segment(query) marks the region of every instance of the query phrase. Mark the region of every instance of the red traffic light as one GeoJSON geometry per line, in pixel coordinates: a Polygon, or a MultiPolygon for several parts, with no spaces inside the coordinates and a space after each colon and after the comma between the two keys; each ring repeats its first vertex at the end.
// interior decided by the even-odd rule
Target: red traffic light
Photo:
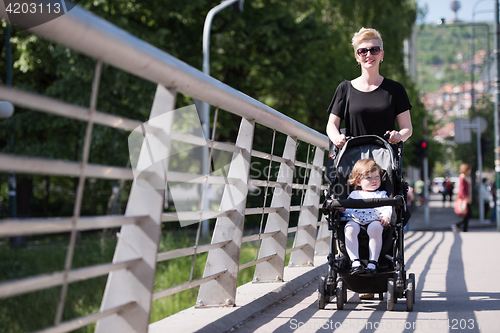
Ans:
{"type": "Polygon", "coordinates": [[[414,155],[418,164],[420,161],[428,156],[428,145],[426,140],[418,140],[413,143],[414,145],[414,155]]]}

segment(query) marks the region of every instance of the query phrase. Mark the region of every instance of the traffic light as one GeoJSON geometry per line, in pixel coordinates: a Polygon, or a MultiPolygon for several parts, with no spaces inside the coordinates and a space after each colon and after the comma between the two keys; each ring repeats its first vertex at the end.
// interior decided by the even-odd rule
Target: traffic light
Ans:
{"type": "Polygon", "coordinates": [[[413,143],[414,147],[414,154],[417,162],[420,162],[422,159],[427,157],[428,155],[428,144],[426,140],[420,140],[413,143]]]}
{"type": "Polygon", "coordinates": [[[422,139],[420,144],[421,146],[422,157],[428,157],[428,146],[427,141],[423,140],[422,139]]]}

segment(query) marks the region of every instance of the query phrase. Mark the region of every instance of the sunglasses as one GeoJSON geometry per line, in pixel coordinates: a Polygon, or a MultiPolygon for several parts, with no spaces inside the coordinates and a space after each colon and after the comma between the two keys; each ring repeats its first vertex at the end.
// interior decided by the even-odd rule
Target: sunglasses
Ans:
{"type": "Polygon", "coordinates": [[[373,46],[375,47],[367,48],[360,48],[357,50],[357,54],[361,56],[366,56],[370,51],[371,55],[377,55],[380,53],[381,49],[381,47],[379,46],[373,46]]]}

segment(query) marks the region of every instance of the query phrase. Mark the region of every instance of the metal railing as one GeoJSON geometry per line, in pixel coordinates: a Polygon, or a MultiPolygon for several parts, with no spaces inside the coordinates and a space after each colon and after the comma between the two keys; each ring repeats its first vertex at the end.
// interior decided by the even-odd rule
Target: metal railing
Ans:
{"type": "Polygon", "coordinates": [[[238,271],[255,265],[254,283],[282,281],[286,254],[290,254],[290,266],[312,265],[315,252],[327,254],[329,235],[325,221],[318,222],[324,157],[328,144],[327,137],[226,85],[80,8],[76,7],[66,14],[30,31],[97,60],[89,109],[24,91],[0,86],[0,99],[8,101],[19,107],[82,121],[87,124],[81,163],[6,154],[0,154],[0,172],[9,172],[80,177],[72,216],[65,218],[3,219],[0,223],[0,237],[40,235],[66,232],[71,235],[63,271],[8,281],[0,283],[0,299],[58,286],[62,287],[54,325],[43,332],[66,332],[97,322],[96,332],[147,332],[153,301],[200,285],[197,307],[235,305],[238,271]],[[219,209],[170,212],[165,212],[165,188],[141,186],[130,168],[90,164],[88,158],[94,124],[130,131],[147,127],[137,165],[144,167],[151,163],[151,151],[160,152],[165,158],[161,168],[147,171],[145,179],[166,184],[172,181],[198,184],[204,188],[203,199],[209,185],[220,184],[224,186],[219,209]],[[107,63],[158,85],[148,124],[135,120],[101,112],[96,109],[102,63],[107,63]],[[216,125],[210,139],[177,132],[173,126],[173,114],[164,110],[174,110],[177,92],[216,106],[214,125],[220,109],[242,117],[235,144],[214,141],[216,125]],[[85,182],[89,178],[133,180],[124,216],[80,217],[85,182]],[[171,140],[209,147],[211,156],[217,150],[233,154],[225,177],[210,175],[194,177],[190,174],[167,170],[171,140]],[[112,262],[75,269],[71,265],[78,231],[106,229],[122,227],[112,262]],[[62,317],[68,285],[75,282],[108,275],[100,312],[63,322],[62,317]],[[211,244],[199,244],[199,228],[194,246],[158,253],[162,223],[183,220],[195,220],[199,223],[206,219],[216,219],[211,244]],[[194,279],[192,271],[188,282],[154,293],[155,267],[158,262],[209,252],[203,278],[194,279]],[[253,150],[256,123],[272,129],[274,135],[270,153],[253,150]],[[251,158],[271,164],[279,163],[277,179],[272,180],[269,172],[264,179],[251,179],[250,174],[251,158]],[[246,207],[250,187],[260,187],[272,190],[271,204],[260,207],[246,207]],[[260,246],[256,260],[240,265],[241,244],[259,240],[260,246]],[[250,215],[261,215],[261,227],[258,234],[243,236],[245,218],[250,215]],[[273,153],[276,133],[286,134],[286,143],[281,157],[273,153]],[[308,145],[307,161],[296,161],[298,142],[308,145]],[[290,227],[291,212],[299,212],[297,227],[290,227]],[[292,190],[300,194],[300,204],[292,206],[292,190]],[[295,233],[293,248],[287,249],[288,236],[295,233]],[[154,119],[166,115],[161,126],[155,126],[154,119]],[[297,168],[305,171],[303,177],[295,177],[297,168]]]}

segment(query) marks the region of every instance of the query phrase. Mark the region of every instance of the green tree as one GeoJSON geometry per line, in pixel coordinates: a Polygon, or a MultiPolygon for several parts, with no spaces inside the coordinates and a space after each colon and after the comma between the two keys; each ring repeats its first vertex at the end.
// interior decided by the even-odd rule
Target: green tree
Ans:
{"type": "MultiPolygon", "coordinates": [[[[449,83],[458,84],[470,80],[471,36],[472,31],[470,26],[424,24],[419,27],[418,36],[418,68],[419,86],[422,91],[427,92],[434,92],[445,83],[449,83]]],[[[477,26],[475,29],[474,39],[475,51],[482,50],[487,50],[488,42],[490,38],[490,47],[493,45],[491,37],[487,35],[485,26],[477,26]]],[[[488,63],[486,58],[483,62],[476,63],[476,73],[485,69],[488,63]]],[[[492,26],[489,31],[493,31],[492,26]]]]}
{"type": "MultiPolygon", "coordinates": [[[[383,5],[358,1],[297,0],[257,0],[246,2],[244,13],[235,13],[227,8],[214,18],[211,36],[211,76],[324,134],[327,116],[326,111],[337,85],[344,79],[352,79],[359,75],[350,42],[353,34],[363,26],[377,28],[384,38],[385,60],[381,69],[382,75],[401,82],[406,88],[413,106],[412,115],[416,134],[421,133],[420,125],[425,112],[420,102],[417,88],[406,74],[404,66],[403,41],[409,36],[417,14],[416,1],[389,0],[383,5]]],[[[127,1],[123,0],[81,0],[79,5],[190,65],[201,69],[202,60],[201,41],[205,15],[220,1],[198,0],[186,3],[172,0],[127,1]]],[[[78,53],[23,31],[17,31],[14,26],[12,42],[14,53],[14,87],[45,95],[86,107],[89,103],[95,60],[87,58],[78,53]]],[[[30,110],[17,109],[14,117],[0,123],[0,149],[5,152],[75,161],[80,159],[85,125],[80,122],[43,114],[30,110]],[[8,146],[11,133],[14,137],[14,146],[8,146]]],[[[147,120],[155,89],[155,84],[130,75],[106,64],[103,69],[98,102],[98,110],[143,121],[147,120]]],[[[91,163],[125,166],[128,158],[127,143],[128,132],[95,126],[90,157],[91,163]]],[[[238,128],[238,122],[234,116],[221,112],[217,127],[218,140],[232,140],[238,128]]],[[[93,205],[92,200],[103,203],[111,193],[111,181],[98,181],[92,185],[100,188],[101,197],[89,198],[88,207],[101,207],[103,204],[93,205]]],[[[254,145],[257,150],[269,149],[269,137],[258,136],[254,145]]],[[[193,103],[189,96],[179,95],[178,107],[193,103]]],[[[52,188],[38,185],[41,180],[52,182],[51,177],[35,179],[34,188],[52,188]]],[[[286,137],[278,135],[276,145],[281,148],[286,137]]],[[[0,62],[0,76],[4,77],[4,65],[0,62]]],[[[298,158],[304,160],[307,153],[306,148],[298,158]]],[[[74,185],[66,184],[73,190],[74,185]]],[[[34,197],[44,198],[44,194],[34,197]]],[[[44,190],[39,193],[51,193],[44,190]]]]}

